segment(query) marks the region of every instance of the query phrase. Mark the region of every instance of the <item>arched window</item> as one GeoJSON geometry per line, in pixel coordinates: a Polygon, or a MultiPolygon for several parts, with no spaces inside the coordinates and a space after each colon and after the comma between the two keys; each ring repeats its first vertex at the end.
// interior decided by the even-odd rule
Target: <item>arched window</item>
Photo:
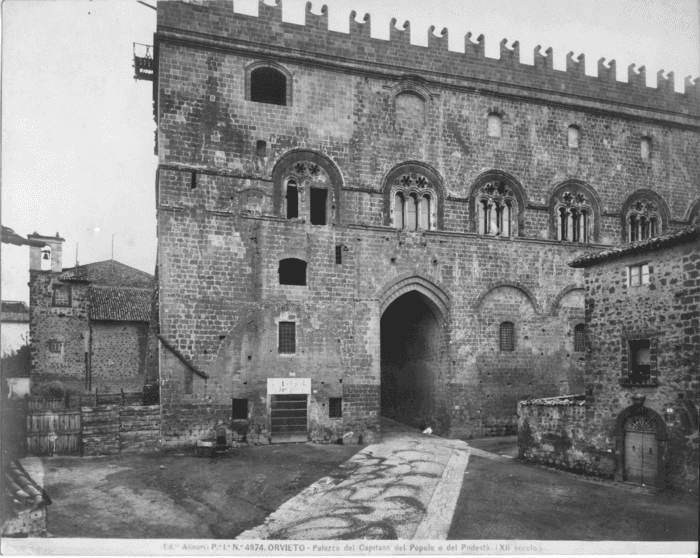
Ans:
{"type": "Polygon", "coordinates": [[[574,329],[574,352],[585,352],[585,331],[586,327],[585,324],[577,324],[574,329]]]}
{"type": "Polygon", "coordinates": [[[568,127],[568,146],[571,148],[578,148],[580,145],[580,130],[577,126],[573,125],[568,127]]]}
{"type": "Polygon", "coordinates": [[[500,324],[499,339],[499,346],[501,351],[514,351],[515,339],[514,324],[511,322],[503,322],[500,324]]]}
{"type": "Polygon", "coordinates": [[[413,231],[418,229],[431,230],[435,228],[436,218],[436,209],[434,201],[437,197],[433,186],[425,175],[414,172],[410,172],[395,177],[392,187],[392,223],[395,228],[413,231]]]}
{"type": "Polygon", "coordinates": [[[493,137],[500,138],[502,134],[502,118],[500,114],[496,113],[490,113],[488,116],[488,136],[493,137]]]}
{"type": "Polygon", "coordinates": [[[647,137],[642,137],[640,143],[640,154],[643,161],[649,161],[651,157],[651,153],[652,145],[651,138],[647,137]]]}
{"type": "Polygon", "coordinates": [[[656,203],[650,200],[638,200],[630,206],[626,216],[627,232],[627,241],[634,242],[644,240],[658,236],[661,230],[661,213],[656,203]]]}
{"type": "Polygon", "coordinates": [[[307,262],[294,258],[290,258],[286,259],[280,260],[278,269],[280,285],[292,285],[303,286],[307,285],[306,280],[307,262]]]}
{"type": "Polygon", "coordinates": [[[517,227],[514,221],[517,217],[517,203],[514,193],[503,181],[494,180],[484,184],[477,192],[476,205],[478,216],[478,234],[511,237],[517,227]]]}
{"type": "Polygon", "coordinates": [[[590,241],[592,230],[592,219],[593,211],[588,197],[581,192],[570,191],[566,190],[560,193],[555,201],[556,205],[556,218],[557,230],[556,232],[557,240],[563,241],[587,243],[590,241]]]}
{"type": "Polygon", "coordinates": [[[287,77],[280,71],[271,67],[264,66],[254,69],[250,75],[250,101],[278,105],[287,105],[287,77]]]}
{"type": "Polygon", "coordinates": [[[425,100],[417,94],[412,92],[401,92],[395,98],[396,125],[405,128],[422,129],[425,122],[425,100]]]}

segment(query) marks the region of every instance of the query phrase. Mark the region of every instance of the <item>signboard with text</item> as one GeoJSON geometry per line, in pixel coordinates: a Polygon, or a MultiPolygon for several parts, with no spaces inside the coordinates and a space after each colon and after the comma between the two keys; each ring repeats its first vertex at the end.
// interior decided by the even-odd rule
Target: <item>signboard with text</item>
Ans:
{"type": "Polygon", "coordinates": [[[268,378],[267,383],[267,391],[268,395],[299,394],[311,394],[311,378],[268,378]]]}

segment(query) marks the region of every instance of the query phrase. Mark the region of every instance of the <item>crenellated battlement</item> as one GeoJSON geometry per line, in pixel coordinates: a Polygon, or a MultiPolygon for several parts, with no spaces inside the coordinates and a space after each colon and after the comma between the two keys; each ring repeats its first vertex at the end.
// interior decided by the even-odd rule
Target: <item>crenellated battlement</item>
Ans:
{"type": "Polygon", "coordinates": [[[683,93],[674,92],[674,72],[658,71],[658,87],[646,87],[646,67],[628,66],[628,82],[618,81],[615,59],[605,64],[605,57],[598,60],[598,77],[585,74],[585,54],[566,54],[566,67],[564,71],[554,69],[552,47],[543,52],[539,44],[534,50],[534,65],[521,63],[519,41],[513,41],[509,48],[507,38],[500,41],[500,59],[485,57],[485,35],[479,35],[474,42],[470,31],[464,38],[464,53],[448,50],[448,28],[436,35],[434,25],[428,29],[428,47],[411,44],[411,24],[407,21],[397,28],[397,19],[391,19],[389,41],[371,37],[371,15],[366,13],[359,22],[355,10],[349,14],[349,33],[328,30],[328,8],[324,4],[318,13],[312,12],[312,2],[307,2],[305,9],[305,25],[283,22],[281,0],[269,5],[260,0],[258,17],[234,13],[233,0],[170,0],[158,4],[158,38],[188,36],[211,37],[235,47],[240,44],[262,46],[269,54],[278,49],[281,58],[291,52],[315,56],[325,61],[355,62],[367,70],[375,69],[423,76],[428,79],[437,75],[452,82],[460,79],[483,88],[486,83],[520,86],[525,90],[554,95],[573,95],[599,103],[614,103],[696,117],[700,117],[700,78],[685,77],[683,93]]]}

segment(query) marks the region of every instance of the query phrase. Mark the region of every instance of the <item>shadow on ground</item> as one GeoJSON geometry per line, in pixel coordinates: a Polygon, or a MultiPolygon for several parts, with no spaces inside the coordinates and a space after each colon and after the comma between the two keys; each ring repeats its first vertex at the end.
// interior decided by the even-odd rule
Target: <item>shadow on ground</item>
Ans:
{"type": "Polygon", "coordinates": [[[243,531],[259,524],[284,502],[317,480],[329,474],[364,446],[349,446],[305,444],[285,444],[235,449],[230,456],[212,459],[163,454],[131,455],[92,458],[58,457],[42,459],[45,469],[45,487],[54,501],[48,512],[48,532],[55,537],[127,538],[233,538],[243,531]]]}
{"type": "MultiPolygon", "coordinates": [[[[472,454],[464,479],[448,538],[460,540],[487,539],[529,540],[666,541],[698,541],[698,515],[697,502],[678,499],[666,493],[652,495],[620,487],[614,484],[596,484],[574,476],[528,464],[516,459],[488,459],[472,454]]],[[[473,447],[507,455],[513,454],[503,439],[501,445],[496,439],[486,440],[467,440],[473,447]]]]}

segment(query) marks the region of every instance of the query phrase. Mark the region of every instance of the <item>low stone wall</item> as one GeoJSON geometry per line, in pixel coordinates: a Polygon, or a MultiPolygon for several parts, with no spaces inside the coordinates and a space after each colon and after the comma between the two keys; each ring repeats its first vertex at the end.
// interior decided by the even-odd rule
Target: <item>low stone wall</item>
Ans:
{"type": "Polygon", "coordinates": [[[102,405],[95,407],[81,407],[82,426],[83,455],[88,456],[117,454],[122,452],[129,453],[152,451],[158,449],[160,426],[160,406],[131,406],[102,405]]]}
{"type": "Polygon", "coordinates": [[[616,468],[616,454],[614,445],[602,450],[586,442],[585,435],[586,418],[585,395],[573,395],[522,401],[518,403],[518,434],[519,456],[526,460],[583,474],[589,474],[613,479],[616,468]]]}
{"type": "Polygon", "coordinates": [[[94,407],[81,407],[82,429],[83,456],[108,455],[120,453],[119,432],[119,407],[115,405],[101,405],[94,407]]]}
{"type": "Polygon", "coordinates": [[[120,426],[119,430],[120,446],[121,453],[133,453],[145,451],[151,451],[157,447],[160,434],[160,405],[154,405],[152,406],[128,406],[120,408],[120,426]]]}

